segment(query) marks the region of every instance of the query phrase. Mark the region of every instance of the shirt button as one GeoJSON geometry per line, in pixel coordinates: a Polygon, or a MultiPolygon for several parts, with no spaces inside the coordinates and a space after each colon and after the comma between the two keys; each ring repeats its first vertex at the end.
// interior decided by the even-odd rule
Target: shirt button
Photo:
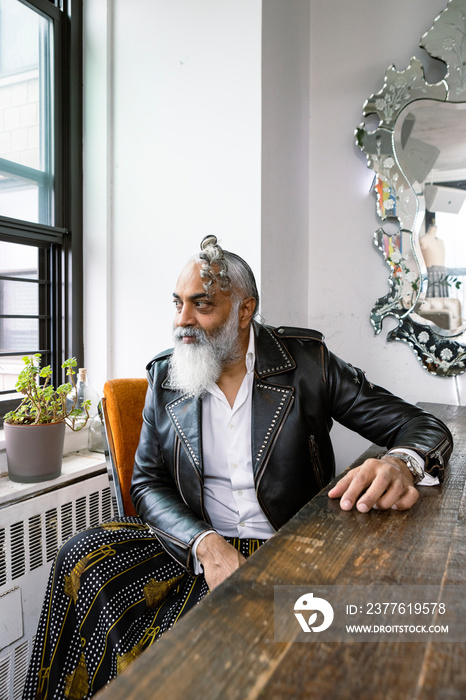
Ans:
{"type": "Polygon", "coordinates": [[[238,465],[235,463],[233,463],[232,466],[233,469],[237,469],[238,465]]]}
{"type": "Polygon", "coordinates": [[[239,525],[241,527],[245,527],[245,523],[244,522],[240,522],[239,525]]]}
{"type": "Polygon", "coordinates": [[[240,490],[238,492],[237,490],[237,494],[239,497],[243,496],[243,492],[244,491],[240,490]]]}
{"type": "Polygon", "coordinates": [[[234,430],[235,428],[236,427],[232,424],[230,424],[229,427],[230,430],[234,430]]]}

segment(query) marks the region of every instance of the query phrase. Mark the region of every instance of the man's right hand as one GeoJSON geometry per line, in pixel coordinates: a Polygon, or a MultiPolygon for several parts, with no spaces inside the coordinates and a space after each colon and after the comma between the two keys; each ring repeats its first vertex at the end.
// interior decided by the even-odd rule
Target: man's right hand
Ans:
{"type": "Polygon", "coordinates": [[[197,548],[196,552],[197,558],[203,567],[205,578],[208,586],[211,591],[223,581],[246,561],[245,557],[222,537],[216,533],[210,533],[202,539],[197,548]]]}

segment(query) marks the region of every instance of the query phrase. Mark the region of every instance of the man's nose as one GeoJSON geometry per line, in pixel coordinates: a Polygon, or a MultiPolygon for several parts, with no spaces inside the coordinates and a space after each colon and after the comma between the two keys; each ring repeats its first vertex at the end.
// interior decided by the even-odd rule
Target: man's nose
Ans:
{"type": "Polygon", "coordinates": [[[191,305],[189,304],[184,304],[181,310],[177,315],[176,320],[176,324],[181,327],[191,326],[195,326],[195,318],[193,317],[191,305]]]}

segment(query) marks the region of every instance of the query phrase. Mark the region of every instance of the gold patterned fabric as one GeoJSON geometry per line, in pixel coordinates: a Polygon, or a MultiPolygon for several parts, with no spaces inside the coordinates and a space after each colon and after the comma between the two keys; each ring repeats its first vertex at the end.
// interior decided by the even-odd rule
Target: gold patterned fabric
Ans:
{"type": "Polygon", "coordinates": [[[148,608],[152,609],[158,605],[181,583],[183,577],[182,575],[168,580],[169,581],[158,581],[155,579],[151,579],[144,587],[144,594],[148,608]]]}
{"type": "MultiPolygon", "coordinates": [[[[60,550],[51,572],[22,700],[50,700],[58,698],[68,700],[88,700],[111,679],[124,671],[137,656],[150,646],[206,595],[208,588],[203,576],[192,576],[165,552],[157,539],[139,518],[128,517],[76,534],[60,550]]],[[[257,540],[228,540],[248,557],[262,543],[257,540]]]]}
{"type": "Polygon", "coordinates": [[[84,654],[81,654],[78,665],[73,672],[66,677],[64,696],[69,700],[81,700],[86,697],[89,691],[89,679],[84,654]]]}

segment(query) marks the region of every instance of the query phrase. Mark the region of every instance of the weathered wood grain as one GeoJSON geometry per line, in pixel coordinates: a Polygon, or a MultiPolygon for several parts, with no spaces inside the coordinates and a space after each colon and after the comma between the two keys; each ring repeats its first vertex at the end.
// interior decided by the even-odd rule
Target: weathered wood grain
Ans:
{"type": "MultiPolygon", "coordinates": [[[[443,487],[421,487],[421,498],[411,510],[404,512],[387,511],[364,514],[341,511],[337,502],[328,499],[327,488],[308,504],[243,566],[98,695],[99,700],[216,699],[236,700],[322,698],[386,700],[455,700],[466,697],[466,644],[434,643],[276,643],[273,636],[274,586],[306,584],[465,584],[466,440],[466,408],[430,404],[423,406],[445,420],[454,434],[456,446],[443,487]]],[[[372,447],[362,458],[378,450],[372,447]]]]}

